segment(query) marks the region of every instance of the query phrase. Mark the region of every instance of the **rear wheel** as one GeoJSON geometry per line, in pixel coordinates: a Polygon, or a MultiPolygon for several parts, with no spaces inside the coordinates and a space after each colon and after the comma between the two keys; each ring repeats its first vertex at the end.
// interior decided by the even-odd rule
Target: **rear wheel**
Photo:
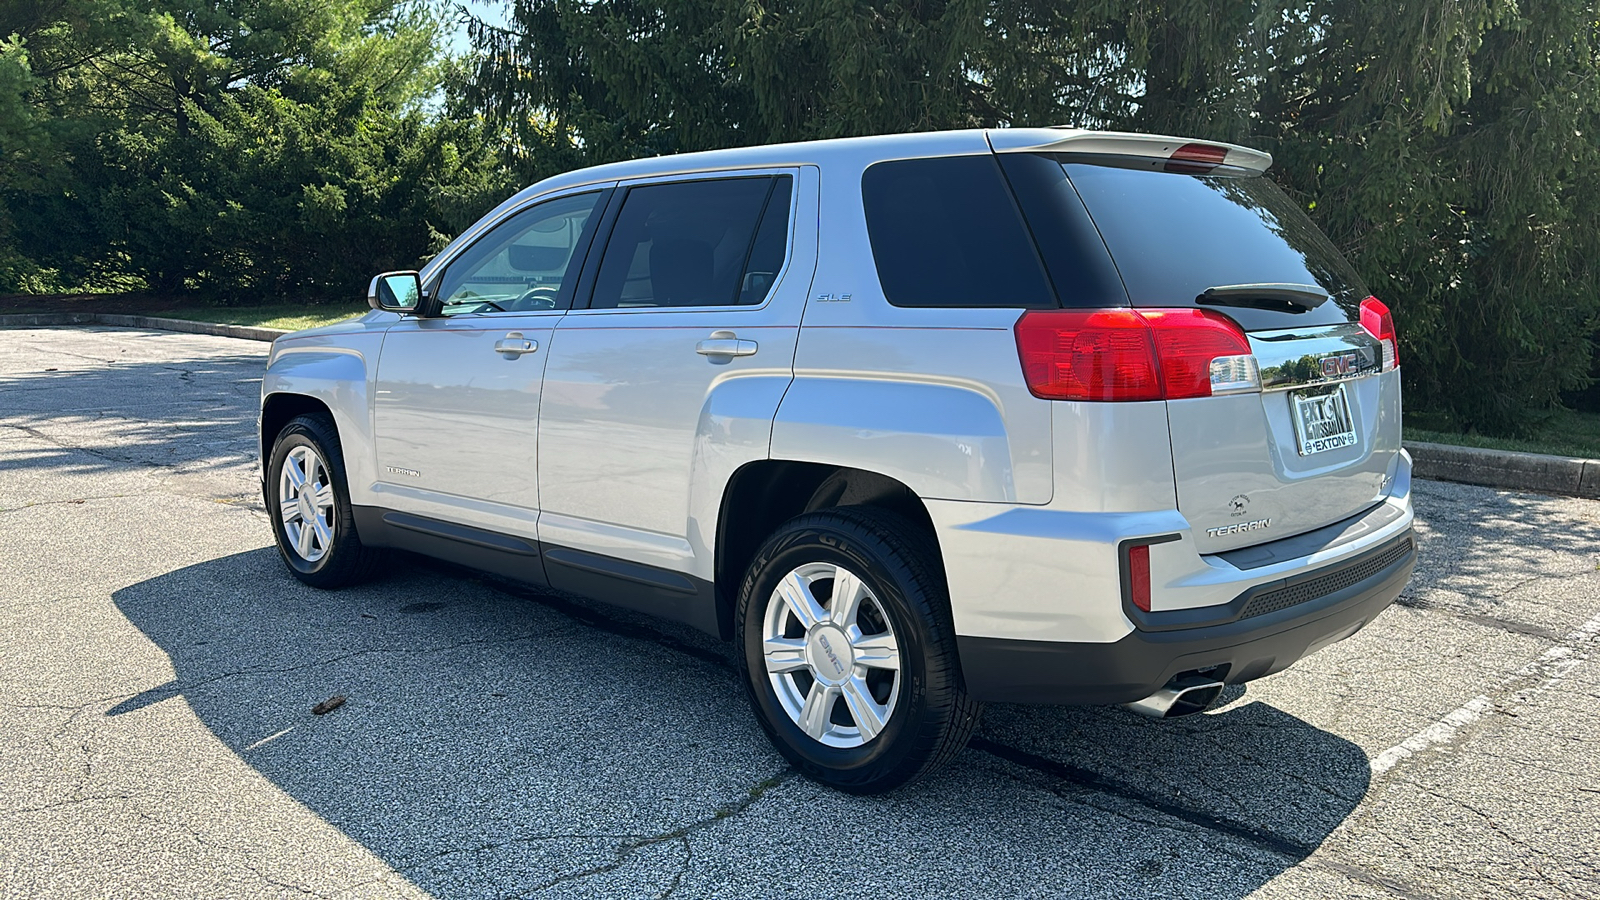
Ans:
{"type": "Polygon", "coordinates": [[[267,475],[267,502],[280,555],[296,578],[315,587],[329,589],[355,584],[372,576],[381,553],[362,544],[356,530],[336,428],[328,415],[308,414],[291,420],[275,439],[267,475]]]}
{"type": "Polygon", "coordinates": [[[931,538],[895,514],[874,508],[848,507],[807,514],[784,524],[757,553],[742,587],[736,621],[747,690],[761,724],[782,754],[809,778],[855,794],[886,791],[927,773],[961,750],[976,725],[979,709],[962,688],[946,593],[931,538]]]}

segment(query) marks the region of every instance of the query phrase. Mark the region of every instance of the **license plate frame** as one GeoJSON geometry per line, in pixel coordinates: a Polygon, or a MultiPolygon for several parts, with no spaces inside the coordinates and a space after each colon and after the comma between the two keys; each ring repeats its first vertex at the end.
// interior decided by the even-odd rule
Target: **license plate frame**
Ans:
{"type": "Polygon", "coordinates": [[[1291,418],[1299,456],[1307,457],[1358,445],[1359,441],[1350,407],[1347,385],[1341,384],[1336,387],[1295,391],[1290,391],[1291,418]]]}

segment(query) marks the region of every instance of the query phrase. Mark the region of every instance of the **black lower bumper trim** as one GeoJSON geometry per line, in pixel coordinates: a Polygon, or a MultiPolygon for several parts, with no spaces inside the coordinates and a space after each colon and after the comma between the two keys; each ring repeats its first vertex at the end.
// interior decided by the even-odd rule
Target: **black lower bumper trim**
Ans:
{"type": "Polygon", "coordinates": [[[1388,563],[1356,583],[1343,585],[1338,591],[1294,605],[1293,610],[1204,627],[1155,632],[1135,630],[1119,641],[1108,643],[1051,642],[960,636],[958,642],[964,678],[972,698],[985,701],[1054,704],[1105,704],[1131,702],[1151,695],[1181,672],[1227,666],[1226,684],[1237,684],[1280,671],[1312,652],[1356,633],[1396,599],[1408,581],[1416,561],[1415,543],[1410,531],[1372,552],[1388,563]]]}

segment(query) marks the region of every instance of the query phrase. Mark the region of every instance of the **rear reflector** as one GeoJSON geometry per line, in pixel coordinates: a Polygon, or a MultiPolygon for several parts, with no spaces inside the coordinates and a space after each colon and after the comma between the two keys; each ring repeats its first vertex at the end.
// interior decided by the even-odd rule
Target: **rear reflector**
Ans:
{"type": "Polygon", "coordinates": [[[1373,296],[1367,296],[1360,305],[1360,322],[1363,328],[1382,344],[1382,370],[1388,371],[1398,367],[1398,343],[1391,313],[1387,306],[1373,296]]]}
{"type": "Polygon", "coordinates": [[[1139,609],[1146,612],[1151,612],[1151,586],[1148,545],[1133,545],[1128,548],[1128,559],[1130,600],[1139,609]]]}
{"type": "Polygon", "coordinates": [[[1014,329],[1024,375],[1031,392],[1040,398],[1058,400],[1115,401],[1171,400],[1260,390],[1259,372],[1247,338],[1235,323],[1221,314],[1209,310],[1116,308],[1096,310],[1035,310],[1022,315],[1014,329]]]}

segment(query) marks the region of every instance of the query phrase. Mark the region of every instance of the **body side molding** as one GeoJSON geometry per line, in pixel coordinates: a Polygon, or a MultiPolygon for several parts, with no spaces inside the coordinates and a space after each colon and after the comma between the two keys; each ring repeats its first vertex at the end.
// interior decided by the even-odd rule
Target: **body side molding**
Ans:
{"type": "Polygon", "coordinates": [[[542,544],[516,536],[376,507],[356,505],[353,509],[360,538],[368,545],[409,551],[543,587],[551,585],[545,569],[549,563],[563,568],[561,591],[685,624],[718,636],[719,632],[714,584],[707,580],[667,569],[557,545],[542,544]]]}

